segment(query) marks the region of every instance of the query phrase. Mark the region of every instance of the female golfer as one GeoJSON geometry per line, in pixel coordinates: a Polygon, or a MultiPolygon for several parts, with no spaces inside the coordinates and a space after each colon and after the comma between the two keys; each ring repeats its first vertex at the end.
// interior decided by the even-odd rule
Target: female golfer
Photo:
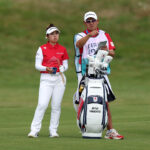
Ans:
{"type": "Polygon", "coordinates": [[[62,73],[68,69],[68,59],[69,59],[66,48],[58,44],[59,37],[59,33],[60,33],[59,29],[52,24],[51,24],[47,27],[46,32],[46,37],[48,41],[47,43],[39,47],[39,48],[36,54],[35,68],[40,71],[41,75],[40,80],[38,103],[31,126],[31,131],[28,135],[28,137],[38,137],[38,134],[41,128],[43,116],[48,106],[50,100],[51,98],[51,116],[49,129],[50,137],[59,137],[57,130],[59,124],[59,120],[61,111],[61,104],[63,96],[65,89],[66,79],[64,74],[62,73]]]}

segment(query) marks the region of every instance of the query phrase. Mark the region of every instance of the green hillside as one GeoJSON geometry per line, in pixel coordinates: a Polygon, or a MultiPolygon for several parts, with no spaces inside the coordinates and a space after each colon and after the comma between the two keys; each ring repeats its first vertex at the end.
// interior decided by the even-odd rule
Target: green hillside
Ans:
{"type": "Polygon", "coordinates": [[[150,82],[149,78],[150,70],[150,43],[150,0],[60,0],[0,0],[0,149],[5,150],[48,149],[64,150],[77,149],[99,149],[114,150],[119,149],[130,150],[146,150],[150,145],[149,124],[150,126],[150,105],[149,98],[150,82]],[[76,89],[77,85],[74,63],[74,57],[73,38],[74,34],[84,30],[83,17],[85,11],[94,11],[98,14],[100,23],[98,27],[110,34],[116,46],[116,56],[111,64],[112,70],[110,80],[114,91],[117,97],[116,101],[110,104],[113,118],[114,126],[119,132],[125,136],[125,140],[121,141],[93,140],[83,140],[76,125],[76,118],[72,103],[72,96],[76,89]],[[50,106],[43,121],[43,126],[38,139],[28,139],[27,136],[37,102],[40,73],[36,71],[34,66],[35,60],[35,55],[38,47],[46,42],[45,35],[45,29],[49,23],[54,23],[61,31],[60,39],[59,43],[66,47],[70,58],[68,71],[65,73],[67,77],[67,84],[62,107],[62,111],[59,132],[61,137],[58,139],[48,139],[48,133],[50,106]]]}

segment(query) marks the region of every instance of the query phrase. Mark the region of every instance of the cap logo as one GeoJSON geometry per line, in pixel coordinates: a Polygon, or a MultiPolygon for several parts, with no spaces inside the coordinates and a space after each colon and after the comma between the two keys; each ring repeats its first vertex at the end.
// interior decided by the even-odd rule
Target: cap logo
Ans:
{"type": "Polygon", "coordinates": [[[92,16],[90,15],[96,16],[93,14],[87,14],[88,17],[89,15],[92,16]]]}

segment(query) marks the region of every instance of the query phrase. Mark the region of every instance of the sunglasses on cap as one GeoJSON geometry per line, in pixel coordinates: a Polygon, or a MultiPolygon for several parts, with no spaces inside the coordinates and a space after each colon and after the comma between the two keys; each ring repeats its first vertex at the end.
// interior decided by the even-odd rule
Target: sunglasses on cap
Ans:
{"type": "Polygon", "coordinates": [[[86,20],[86,23],[93,23],[97,21],[94,19],[89,19],[91,20],[86,20]]]}

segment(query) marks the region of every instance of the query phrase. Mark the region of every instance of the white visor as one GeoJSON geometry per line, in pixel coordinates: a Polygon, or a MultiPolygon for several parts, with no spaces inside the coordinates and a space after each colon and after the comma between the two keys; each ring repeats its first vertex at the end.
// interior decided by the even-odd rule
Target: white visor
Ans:
{"type": "Polygon", "coordinates": [[[50,27],[48,30],[47,28],[46,35],[49,34],[53,33],[51,32],[58,31],[60,33],[59,29],[55,27],[50,27]]]}

